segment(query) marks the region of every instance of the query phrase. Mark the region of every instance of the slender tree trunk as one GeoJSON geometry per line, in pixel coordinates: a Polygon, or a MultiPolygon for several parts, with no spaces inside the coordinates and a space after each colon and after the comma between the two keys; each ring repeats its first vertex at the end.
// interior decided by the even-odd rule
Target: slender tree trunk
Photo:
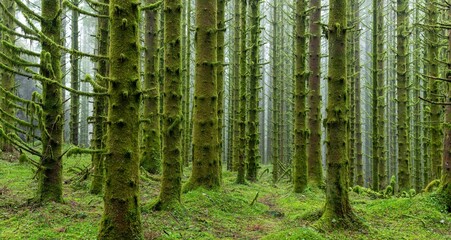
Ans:
{"type": "Polygon", "coordinates": [[[272,174],[273,182],[276,183],[279,178],[279,164],[280,160],[279,156],[279,150],[280,146],[279,139],[279,90],[280,86],[279,79],[279,53],[279,29],[279,3],[275,1],[273,8],[273,16],[272,25],[273,29],[272,44],[271,49],[272,47],[272,137],[271,141],[272,147],[272,162],[273,170],[272,174]]]}
{"type": "Polygon", "coordinates": [[[245,173],[246,155],[248,147],[247,148],[246,133],[246,115],[247,93],[246,89],[247,71],[247,50],[246,46],[247,40],[247,24],[247,0],[240,0],[241,5],[240,6],[241,10],[240,11],[240,61],[239,65],[240,67],[240,74],[239,107],[239,137],[240,141],[237,168],[237,177],[236,182],[240,184],[245,183],[245,173]]]}
{"type": "Polygon", "coordinates": [[[294,154],[294,161],[293,159],[294,171],[293,177],[294,183],[294,191],[299,193],[304,191],[307,186],[308,171],[307,168],[307,138],[308,134],[306,126],[307,115],[306,106],[306,97],[307,93],[306,88],[306,84],[308,80],[306,70],[306,16],[305,12],[306,8],[306,0],[296,0],[296,52],[295,56],[296,60],[295,71],[295,105],[294,114],[295,118],[294,125],[295,129],[294,154]]]}
{"type": "MultiPolygon", "coordinates": [[[[94,120],[92,148],[95,150],[105,149],[105,134],[106,126],[105,122],[106,116],[106,98],[102,96],[99,96],[94,99],[94,120]]],[[[90,192],[93,194],[99,194],[103,191],[104,173],[104,154],[100,153],[95,153],[92,155],[93,175],[90,192]]],[[[108,19],[102,18],[98,18],[98,54],[107,56],[108,54],[109,23],[108,19]]],[[[97,72],[99,76],[95,79],[98,85],[106,88],[107,85],[104,77],[108,76],[108,61],[102,59],[97,62],[97,72]]],[[[101,7],[100,14],[108,15],[108,7],[101,7]]],[[[108,4],[110,0],[103,0],[102,3],[108,4]]],[[[95,93],[103,90],[94,88],[95,93]]]]}
{"type": "Polygon", "coordinates": [[[234,39],[234,46],[233,53],[234,51],[233,62],[234,71],[233,82],[233,110],[234,108],[233,117],[233,153],[232,170],[236,171],[238,167],[240,146],[240,137],[239,115],[240,111],[239,106],[239,94],[240,72],[240,25],[241,15],[240,0],[234,0],[234,39]]]}
{"type": "MultiPolygon", "coordinates": [[[[157,11],[145,11],[145,47],[144,82],[144,89],[146,93],[143,95],[144,105],[142,129],[143,139],[141,162],[141,166],[148,172],[152,174],[160,173],[161,169],[161,157],[160,114],[159,110],[160,102],[160,94],[158,72],[158,23],[159,19],[157,11]]],[[[153,4],[157,2],[157,0],[148,0],[146,4],[153,4]]]]}
{"type": "Polygon", "coordinates": [[[309,181],[314,184],[322,184],[323,178],[322,174],[321,147],[321,113],[320,109],[321,101],[320,85],[321,69],[321,31],[320,27],[321,15],[321,0],[310,0],[310,7],[311,9],[309,33],[310,33],[309,50],[309,98],[308,127],[310,132],[309,136],[308,153],[308,171],[309,181]]]}
{"type": "Polygon", "coordinates": [[[181,150],[182,130],[181,122],[182,118],[181,91],[182,87],[181,74],[181,48],[180,44],[181,26],[181,11],[182,9],[181,0],[164,0],[164,86],[163,109],[163,132],[163,157],[162,180],[159,198],[154,208],[158,210],[171,208],[180,203],[181,193],[181,168],[182,164],[181,159],[181,150]]]}
{"type": "Polygon", "coordinates": [[[260,70],[259,54],[260,42],[260,32],[261,34],[260,25],[260,0],[249,0],[249,3],[251,11],[251,27],[250,31],[251,33],[250,74],[250,96],[249,103],[250,101],[249,110],[249,146],[247,170],[247,179],[250,181],[256,181],[259,161],[260,157],[259,150],[259,121],[258,117],[259,107],[259,93],[261,77],[260,70]]]}
{"type": "Polygon", "coordinates": [[[62,154],[63,132],[63,125],[61,117],[63,113],[62,100],[62,91],[57,83],[61,83],[61,53],[59,48],[53,44],[61,44],[61,16],[60,14],[61,8],[59,0],[46,0],[41,3],[42,18],[41,23],[42,33],[55,43],[50,43],[45,38],[42,42],[41,73],[44,77],[54,80],[56,83],[43,81],[42,86],[42,103],[44,123],[41,130],[42,134],[42,146],[46,146],[42,150],[41,164],[43,168],[39,171],[38,178],[38,192],[35,200],[41,202],[47,202],[49,201],[62,202],[62,154]]]}
{"type": "Polygon", "coordinates": [[[330,5],[328,31],[329,43],[328,96],[326,127],[326,134],[327,138],[326,153],[327,174],[326,181],[326,202],[323,214],[318,223],[322,229],[350,228],[357,229],[361,227],[359,222],[353,212],[349,200],[347,183],[348,181],[348,167],[349,161],[347,153],[347,144],[346,137],[349,132],[347,128],[349,119],[349,112],[347,108],[347,95],[346,58],[342,57],[346,55],[346,49],[347,21],[346,16],[347,0],[331,0],[330,5]]]}
{"type": "Polygon", "coordinates": [[[188,191],[199,187],[203,187],[207,189],[214,189],[220,187],[221,181],[219,171],[219,156],[218,152],[219,148],[218,135],[218,114],[217,109],[218,103],[216,74],[217,48],[217,2],[209,0],[196,0],[196,23],[197,27],[196,38],[196,48],[195,95],[193,122],[193,142],[194,154],[192,175],[184,187],[184,191],[188,191]]]}
{"type": "MultiPolygon", "coordinates": [[[[430,142],[431,146],[430,151],[430,161],[431,168],[430,168],[432,180],[440,178],[443,149],[443,129],[441,125],[442,121],[443,121],[442,106],[432,104],[430,107],[430,142]]],[[[427,46],[428,76],[435,77],[439,77],[439,38],[438,40],[439,32],[435,26],[437,25],[438,17],[437,0],[432,0],[427,3],[426,19],[427,23],[430,27],[427,28],[426,38],[427,46]]],[[[442,85],[442,82],[434,79],[429,79],[429,87],[430,91],[429,95],[429,99],[436,102],[440,101],[440,93],[442,85]]]]}
{"type": "Polygon", "coordinates": [[[218,106],[217,108],[218,112],[217,114],[218,118],[218,136],[219,146],[218,151],[219,171],[220,177],[222,173],[223,152],[224,138],[223,140],[224,119],[224,72],[225,50],[225,10],[226,0],[217,0],[217,30],[218,28],[217,37],[217,78],[217,84],[218,106]]]}
{"type": "Polygon", "coordinates": [[[361,71],[360,60],[360,2],[357,0],[352,0],[352,12],[354,15],[354,27],[357,31],[354,35],[354,62],[354,79],[355,103],[355,122],[356,156],[356,184],[360,186],[364,186],[363,165],[362,126],[361,128],[361,71]]]}
{"type": "MultiPolygon", "coordinates": [[[[80,96],[75,93],[70,93],[71,98],[70,103],[71,107],[70,124],[70,142],[75,145],[79,145],[80,113],[80,96]]],[[[79,28],[78,24],[79,18],[79,12],[76,10],[72,10],[71,25],[72,29],[71,36],[72,34],[71,48],[78,52],[79,49],[79,28]]],[[[79,75],[79,57],[73,54],[70,55],[71,69],[71,89],[79,90],[80,86],[79,75]]],[[[78,7],[80,0],[72,0],[72,4],[78,7]]]]}
{"type": "Polygon", "coordinates": [[[399,191],[408,191],[410,188],[410,175],[409,166],[410,156],[408,126],[409,119],[407,109],[408,99],[407,95],[408,89],[408,57],[408,24],[408,1],[404,0],[399,0],[397,3],[397,60],[397,90],[398,98],[397,96],[398,110],[398,129],[397,133],[398,137],[398,179],[399,191]]]}

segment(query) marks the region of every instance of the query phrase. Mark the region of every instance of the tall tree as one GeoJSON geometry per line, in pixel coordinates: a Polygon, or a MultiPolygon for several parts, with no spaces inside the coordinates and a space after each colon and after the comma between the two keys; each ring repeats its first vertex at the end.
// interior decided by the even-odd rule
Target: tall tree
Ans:
{"type": "MultiPolygon", "coordinates": [[[[106,128],[105,124],[106,112],[106,98],[103,96],[97,96],[94,100],[94,120],[93,135],[92,148],[95,150],[103,150],[105,147],[105,138],[106,128]]],[[[99,194],[103,191],[104,171],[104,154],[100,151],[92,154],[93,176],[90,192],[94,194],[99,194]]],[[[108,54],[109,22],[108,18],[107,18],[98,18],[97,34],[98,46],[98,52],[100,55],[107,56],[108,54]]],[[[99,59],[97,63],[97,75],[96,79],[97,85],[102,88],[106,88],[107,84],[104,78],[108,76],[108,61],[105,59],[99,59]]],[[[108,15],[108,8],[104,4],[99,6],[99,14],[108,15]]],[[[100,92],[103,90],[99,88],[94,88],[94,92],[100,92]]],[[[108,4],[110,0],[102,0],[101,3],[108,4]]]]}
{"type": "Polygon", "coordinates": [[[259,53],[260,43],[260,13],[260,0],[249,0],[249,3],[251,11],[251,19],[250,40],[251,44],[250,61],[250,85],[249,108],[249,148],[247,166],[247,179],[251,181],[256,181],[257,177],[258,165],[260,157],[259,148],[259,121],[258,117],[259,105],[259,93],[261,77],[260,70],[260,57],[259,53]]]}
{"type": "Polygon", "coordinates": [[[154,209],[164,209],[171,208],[180,203],[181,191],[181,149],[182,131],[181,127],[182,111],[181,99],[182,95],[181,66],[181,47],[180,43],[181,27],[181,11],[182,9],[181,0],[165,0],[164,3],[164,85],[163,104],[163,156],[162,179],[161,188],[159,198],[154,209]]]}
{"type": "Polygon", "coordinates": [[[397,51],[396,55],[397,61],[396,65],[397,67],[397,90],[398,98],[397,96],[398,110],[398,159],[398,176],[399,180],[398,183],[400,191],[405,191],[410,189],[410,171],[409,166],[410,156],[408,126],[409,119],[408,108],[408,82],[409,84],[408,75],[408,38],[409,34],[408,29],[408,1],[404,0],[399,0],[397,3],[397,51]]]}
{"type": "MultiPolygon", "coordinates": [[[[427,54],[427,61],[428,69],[427,73],[429,81],[428,86],[430,92],[428,92],[429,99],[436,102],[440,101],[440,90],[442,85],[441,81],[434,79],[439,77],[439,37],[439,32],[436,27],[438,19],[438,11],[437,6],[438,2],[436,0],[432,0],[427,2],[426,18],[426,22],[428,26],[426,32],[427,54]]],[[[429,126],[428,126],[430,133],[430,163],[431,180],[437,179],[440,177],[440,173],[443,150],[443,130],[441,125],[443,118],[442,107],[434,104],[430,106],[430,112],[426,113],[430,119],[429,126]]]]}
{"type": "Polygon", "coordinates": [[[61,116],[63,115],[62,98],[62,90],[60,86],[62,81],[61,68],[61,51],[55,44],[61,45],[61,6],[59,0],[47,0],[41,2],[42,17],[41,22],[42,33],[47,37],[42,40],[41,69],[41,75],[46,78],[53,80],[51,81],[42,81],[42,106],[44,123],[42,129],[42,146],[46,146],[42,150],[41,162],[42,168],[39,172],[38,189],[36,200],[40,202],[45,202],[49,201],[62,202],[62,155],[63,133],[63,124],[61,116]]]}
{"type": "Polygon", "coordinates": [[[360,186],[364,186],[363,169],[362,135],[361,118],[361,82],[360,43],[360,0],[351,0],[351,12],[354,16],[354,21],[353,25],[355,29],[355,32],[353,36],[354,52],[354,82],[353,90],[355,91],[355,123],[356,155],[356,184],[360,186]]]}
{"type": "Polygon", "coordinates": [[[319,225],[325,229],[340,228],[355,228],[359,222],[352,210],[349,199],[347,181],[348,183],[348,163],[347,144],[346,137],[349,132],[347,128],[349,119],[349,112],[347,105],[348,98],[346,70],[346,58],[342,57],[346,54],[347,19],[346,18],[347,0],[331,0],[330,4],[328,30],[329,48],[328,87],[328,97],[326,127],[327,142],[326,147],[326,163],[327,167],[326,188],[326,201],[323,214],[319,221],[319,225]]]}
{"type": "Polygon", "coordinates": [[[140,166],[139,141],[139,113],[141,97],[140,80],[140,54],[139,31],[139,0],[111,0],[109,5],[110,27],[110,36],[109,55],[110,59],[108,93],[109,91],[107,141],[106,143],[107,149],[105,165],[105,180],[104,209],[98,239],[143,239],[142,231],[139,201],[139,170],[140,166]],[[124,138],[124,131],[131,137],[124,138]]]}
{"type": "Polygon", "coordinates": [[[308,153],[308,171],[309,181],[314,184],[322,184],[323,176],[322,170],[321,149],[321,110],[320,112],[321,100],[320,84],[321,74],[321,26],[320,28],[321,20],[321,0],[310,0],[310,22],[309,31],[310,35],[309,48],[309,95],[308,127],[310,132],[309,136],[308,153]]]}
{"type": "MultiPolygon", "coordinates": [[[[71,111],[70,116],[70,142],[75,145],[79,145],[80,117],[80,97],[78,93],[72,92],[70,95],[70,107],[71,111]]],[[[78,51],[79,49],[79,12],[76,8],[72,10],[71,25],[71,46],[73,50],[78,51]]],[[[79,90],[80,86],[79,75],[79,56],[72,54],[70,55],[71,71],[71,88],[75,90],[79,90]]],[[[77,8],[80,2],[79,0],[71,0],[72,4],[77,8]]]]}
{"type": "Polygon", "coordinates": [[[216,74],[217,48],[217,2],[209,0],[196,0],[196,22],[197,26],[196,37],[196,56],[195,79],[195,85],[194,89],[195,93],[193,123],[193,142],[194,154],[192,175],[184,187],[184,192],[199,187],[210,189],[218,188],[221,184],[219,169],[219,156],[218,152],[219,148],[218,135],[218,117],[217,110],[218,102],[216,74]]]}
{"type": "Polygon", "coordinates": [[[272,74],[272,137],[271,141],[272,145],[272,164],[273,168],[272,177],[274,183],[278,181],[279,177],[279,165],[280,163],[279,152],[279,92],[280,85],[279,84],[279,63],[280,65],[279,58],[280,54],[279,37],[278,35],[280,31],[279,20],[279,14],[280,2],[276,1],[273,5],[272,34],[272,51],[272,70],[271,68],[272,74]]]}
{"type": "Polygon", "coordinates": [[[217,30],[218,28],[217,37],[217,78],[217,86],[218,104],[217,108],[218,112],[218,134],[219,148],[217,152],[220,166],[219,169],[221,175],[223,158],[222,158],[224,150],[223,144],[224,140],[223,138],[224,120],[224,76],[225,46],[225,10],[226,0],[217,0],[217,30]]]}
{"type": "MultiPolygon", "coordinates": [[[[3,22],[4,26],[10,29],[14,29],[14,21],[10,18],[7,15],[4,11],[8,11],[10,14],[15,15],[15,6],[14,1],[8,0],[4,2],[7,10],[0,9],[0,16],[3,22]]],[[[15,84],[14,74],[10,72],[0,69],[0,85],[8,92],[13,92],[15,84]]],[[[4,111],[6,115],[14,115],[14,110],[11,104],[7,94],[0,90],[0,109],[2,110],[0,113],[0,118],[6,121],[7,117],[2,115],[4,111]]],[[[11,152],[13,149],[13,145],[6,140],[0,138],[0,150],[4,152],[11,152]]],[[[9,34],[5,31],[0,31],[0,41],[4,41],[13,44],[14,36],[11,34],[9,34]]],[[[4,42],[0,42],[0,52],[8,56],[12,56],[13,51],[5,46],[3,46],[4,42]]],[[[12,64],[6,64],[9,66],[12,64]]],[[[8,129],[6,126],[4,129],[8,129]]]]}
{"type": "Polygon", "coordinates": [[[246,141],[246,115],[247,94],[246,90],[247,68],[247,49],[246,45],[247,41],[247,20],[247,0],[240,0],[240,55],[239,70],[240,76],[239,99],[239,136],[240,142],[238,146],[239,152],[238,156],[237,171],[238,172],[236,182],[240,184],[245,183],[245,174],[246,150],[248,149],[246,141]]]}
{"type": "Polygon", "coordinates": [[[295,129],[294,152],[294,161],[293,159],[294,171],[293,177],[294,185],[294,191],[299,193],[304,191],[307,185],[308,172],[307,167],[307,143],[306,108],[306,85],[307,81],[306,64],[306,58],[305,54],[306,48],[306,0],[296,0],[296,52],[295,56],[296,60],[295,71],[295,108],[294,113],[295,119],[294,123],[295,129]]]}
{"type": "MultiPolygon", "coordinates": [[[[148,172],[154,174],[160,172],[161,164],[161,154],[160,115],[159,111],[160,107],[160,96],[158,72],[158,31],[159,13],[156,11],[145,11],[145,47],[144,82],[145,93],[143,96],[143,110],[143,118],[144,120],[142,130],[143,138],[142,149],[141,166],[148,172]]],[[[157,3],[157,0],[147,0],[146,4],[153,4],[157,3]]]]}

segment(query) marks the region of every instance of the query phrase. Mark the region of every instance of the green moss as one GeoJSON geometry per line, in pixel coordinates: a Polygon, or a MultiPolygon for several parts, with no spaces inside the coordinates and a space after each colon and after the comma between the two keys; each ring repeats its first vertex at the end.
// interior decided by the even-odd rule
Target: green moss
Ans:
{"type": "Polygon", "coordinates": [[[271,234],[262,238],[262,240],[278,240],[282,239],[291,240],[301,240],[305,239],[306,240],[321,240],[326,239],[313,229],[309,228],[294,228],[296,229],[291,229],[284,231],[271,234]]]}

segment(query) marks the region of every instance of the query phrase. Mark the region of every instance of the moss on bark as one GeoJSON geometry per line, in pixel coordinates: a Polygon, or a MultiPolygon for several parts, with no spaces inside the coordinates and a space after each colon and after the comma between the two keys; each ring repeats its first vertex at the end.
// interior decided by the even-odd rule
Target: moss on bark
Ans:
{"type": "Polygon", "coordinates": [[[296,0],[296,38],[295,73],[295,96],[294,117],[295,115],[294,124],[294,158],[293,162],[294,168],[293,180],[295,192],[303,192],[307,186],[308,171],[307,168],[307,133],[306,122],[307,118],[306,103],[306,84],[308,80],[306,70],[306,31],[306,0],[296,0]]]}
{"type": "MultiPolygon", "coordinates": [[[[94,121],[92,145],[94,150],[105,149],[105,132],[106,128],[105,124],[106,116],[106,97],[99,96],[94,99],[94,121]]],[[[103,192],[104,172],[104,154],[100,153],[92,153],[93,176],[90,191],[93,194],[99,194],[103,192]]],[[[106,56],[108,53],[108,42],[109,32],[108,28],[109,26],[108,19],[104,18],[98,18],[98,25],[97,33],[98,41],[98,54],[106,56]]],[[[97,63],[97,74],[101,76],[96,78],[96,82],[98,85],[106,88],[106,83],[104,79],[108,74],[108,62],[105,60],[99,60],[97,63]]],[[[101,8],[99,13],[103,15],[108,15],[108,8],[100,6],[101,8]]],[[[109,0],[102,0],[101,2],[108,5],[109,0]]],[[[94,89],[95,93],[101,91],[100,89],[94,89]]]]}
{"type": "Polygon", "coordinates": [[[309,86],[308,103],[309,107],[308,116],[308,128],[310,132],[308,138],[309,143],[307,147],[308,149],[308,174],[309,182],[314,185],[321,185],[323,180],[321,148],[321,113],[320,109],[321,103],[320,83],[321,71],[321,30],[320,26],[321,16],[321,0],[310,0],[310,22],[309,31],[310,35],[309,48],[309,86]]]}
{"type": "MultiPolygon", "coordinates": [[[[144,82],[145,93],[143,96],[143,118],[142,129],[143,139],[141,155],[141,166],[148,172],[152,174],[160,173],[161,169],[161,156],[160,113],[159,115],[160,97],[158,71],[158,22],[159,20],[157,11],[145,11],[145,47],[144,82]]],[[[157,2],[157,0],[148,0],[146,4],[153,4],[157,2]]]]}
{"type": "Polygon", "coordinates": [[[321,228],[325,230],[340,229],[354,229],[361,226],[351,207],[349,199],[347,182],[348,180],[348,162],[347,145],[346,136],[348,132],[349,111],[347,107],[347,95],[346,58],[342,57],[346,55],[346,49],[347,21],[346,16],[347,0],[331,0],[330,4],[328,29],[329,43],[328,95],[326,127],[327,140],[326,141],[326,162],[327,166],[326,189],[326,202],[323,214],[317,224],[321,228]]]}
{"type": "Polygon", "coordinates": [[[246,139],[247,139],[246,132],[246,115],[247,94],[246,90],[247,70],[247,50],[246,46],[247,40],[247,0],[240,0],[240,57],[239,70],[240,76],[239,99],[239,114],[237,118],[239,119],[239,140],[238,153],[237,172],[237,176],[236,183],[241,184],[245,184],[246,159],[246,155],[248,147],[246,139]]]}
{"type": "Polygon", "coordinates": [[[164,0],[164,82],[163,105],[162,133],[163,135],[163,153],[162,180],[160,194],[154,209],[169,209],[175,207],[180,204],[181,192],[181,171],[182,163],[181,158],[182,152],[182,102],[181,59],[181,16],[182,6],[180,0],[164,0]]]}
{"type": "Polygon", "coordinates": [[[110,59],[108,93],[109,93],[107,139],[106,143],[107,149],[105,164],[105,180],[104,209],[98,236],[99,239],[143,239],[140,215],[139,196],[139,172],[140,167],[139,144],[139,108],[141,100],[140,77],[139,11],[139,0],[111,0],[109,6],[110,24],[110,38],[109,55],[110,59]],[[125,132],[130,137],[123,137],[125,132]]]}
{"type": "Polygon", "coordinates": [[[217,48],[217,2],[209,0],[196,0],[196,22],[197,26],[196,37],[196,57],[195,80],[194,93],[193,140],[194,155],[192,175],[184,187],[184,191],[188,191],[199,187],[203,187],[207,189],[214,189],[220,187],[221,184],[219,170],[219,156],[218,152],[219,148],[218,135],[218,119],[217,110],[218,102],[216,74],[217,48]]]}
{"type": "MultiPolygon", "coordinates": [[[[80,118],[80,98],[79,94],[71,92],[70,95],[70,143],[77,146],[79,145],[80,118]]],[[[76,51],[79,51],[79,12],[74,8],[71,15],[71,48],[76,51]]],[[[71,73],[71,88],[78,91],[80,89],[79,72],[79,56],[72,54],[70,55],[71,73]]],[[[71,3],[76,7],[78,7],[80,0],[71,0],[71,3]]]]}
{"type": "Polygon", "coordinates": [[[398,107],[398,124],[397,128],[398,132],[398,183],[398,189],[400,192],[405,191],[409,191],[411,187],[410,180],[410,170],[409,166],[410,156],[408,125],[409,121],[408,106],[408,89],[409,81],[407,73],[408,71],[408,41],[409,32],[408,29],[408,1],[404,0],[399,0],[397,3],[397,56],[397,91],[398,95],[397,99],[398,107]]]}
{"type": "MultiPolygon", "coordinates": [[[[41,67],[41,74],[45,77],[56,81],[53,83],[44,81],[42,84],[42,103],[43,117],[44,121],[42,125],[42,145],[45,146],[42,150],[41,165],[38,175],[38,190],[36,198],[37,202],[45,202],[49,201],[62,202],[62,166],[63,118],[62,91],[59,85],[62,81],[61,68],[60,59],[61,61],[61,53],[59,48],[45,39],[42,42],[41,67]]],[[[61,8],[59,0],[46,0],[41,3],[42,18],[41,23],[42,33],[55,43],[61,44],[61,8]]]]}
{"type": "Polygon", "coordinates": [[[219,172],[220,176],[222,175],[223,149],[223,143],[224,113],[224,72],[225,50],[225,10],[226,0],[217,0],[217,30],[218,28],[217,37],[217,85],[218,105],[217,110],[218,114],[218,136],[219,146],[218,150],[219,168],[219,172]]]}
{"type": "MultiPolygon", "coordinates": [[[[1,85],[6,91],[10,92],[14,92],[15,82],[15,76],[14,74],[0,69],[0,81],[1,85]]],[[[5,55],[10,56],[14,54],[14,52],[6,47],[3,47],[3,43],[1,41],[4,41],[10,43],[14,43],[14,36],[5,31],[1,31],[0,34],[0,52],[4,53],[5,55]]],[[[0,90],[0,109],[8,115],[14,116],[14,109],[7,94],[3,94],[0,90]]],[[[0,17],[6,27],[10,29],[14,29],[14,24],[13,20],[6,16],[8,14],[4,14],[2,9],[0,9],[0,17]]],[[[13,152],[14,147],[4,139],[0,139],[0,150],[4,152],[13,152]]],[[[10,0],[5,0],[4,4],[10,14],[15,15],[15,6],[14,1],[10,0]]],[[[9,132],[7,126],[4,126],[5,134],[9,132]]],[[[3,115],[0,111],[0,118],[7,119],[6,117],[2,116],[3,115]]],[[[6,62],[6,65],[11,66],[11,63],[6,62]]]]}
{"type": "Polygon", "coordinates": [[[260,158],[259,149],[259,121],[258,117],[259,107],[259,93],[261,77],[260,70],[259,54],[260,40],[260,0],[249,0],[249,3],[251,11],[251,19],[250,40],[251,44],[250,61],[250,80],[249,113],[249,119],[248,123],[249,127],[249,149],[247,159],[247,173],[246,178],[250,181],[256,181],[260,158]]]}

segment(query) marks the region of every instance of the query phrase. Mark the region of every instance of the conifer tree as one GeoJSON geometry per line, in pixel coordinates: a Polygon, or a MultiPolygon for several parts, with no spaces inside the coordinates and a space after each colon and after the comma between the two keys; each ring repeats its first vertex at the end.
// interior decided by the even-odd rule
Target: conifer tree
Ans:
{"type": "MultiPolygon", "coordinates": [[[[143,137],[141,162],[141,166],[149,173],[155,174],[160,172],[161,164],[161,154],[160,115],[159,111],[160,107],[160,87],[158,75],[158,31],[159,13],[156,11],[145,11],[145,41],[145,53],[144,76],[144,87],[145,93],[143,96],[143,117],[142,130],[143,137]]],[[[153,4],[157,3],[157,0],[148,0],[146,4],[153,4]]]]}
{"type": "MultiPolygon", "coordinates": [[[[436,27],[438,20],[438,11],[437,6],[438,2],[436,0],[432,0],[427,2],[426,19],[427,28],[426,31],[427,55],[427,63],[428,87],[430,92],[427,93],[428,98],[432,101],[437,102],[441,101],[439,95],[441,90],[442,82],[435,79],[439,77],[439,32],[436,27]]],[[[425,112],[430,119],[428,128],[430,132],[429,134],[430,150],[430,167],[428,166],[431,173],[431,181],[440,178],[441,166],[443,150],[443,131],[441,124],[443,120],[442,107],[436,104],[432,104],[430,107],[430,111],[425,112]]]]}
{"type": "Polygon", "coordinates": [[[410,159],[408,126],[409,119],[407,109],[408,111],[408,82],[409,84],[408,75],[408,34],[409,36],[408,27],[408,1],[404,0],[399,0],[397,3],[397,51],[396,55],[397,59],[396,69],[397,75],[397,92],[398,96],[397,100],[398,104],[398,164],[399,191],[405,191],[410,189],[410,172],[409,163],[410,159]]]}
{"type": "Polygon", "coordinates": [[[162,180],[159,198],[153,208],[159,210],[171,208],[180,203],[181,193],[181,172],[182,163],[181,159],[182,141],[182,128],[181,124],[182,116],[182,104],[181,57],[181,13],[182,9],[181,0],[164,0],[164,7],[164,77],[163,118],[162,125],[163,145],[162,180]]]}
{"type": "Polygon", "coordinates": [[[224,72],[225,50],[225,10],[226,0],[217,0],[217,30],[218,28],[217,37],[217,70],[217,84],[218,106],[217,108],[218,112],[218,139],[219,143],[218,156],[220,166],[219,169],[221,175],[223,158],[222,159],[224,147],[223,146],[224,138],[223,140],[224,118],[224,81],[224,72]]]}
{"type": "Polygon", "coordinates": [[[320,109],[321,101],[320,85],[321,73],[321,26],[320,28],[321,20],[321,0],[310,0],[310,22],[309,31],[310,35],[309,48],[309,90],[308,103],[309,107],[308,116],[309,142],[308,147],[308,171],[309,181],[314,184],[322,184],[323,179],[321,155],[321,113],[320,109]]]}
{"type": "Polygon", "coordinates": [[[293,159],[294,171],[293,177],[294,185],[294,191],[299,193],[304,191],[307,186],[307,180],[308,176],[307,167],[307,149],[306,106],[306,84],[308,80],[306,70],[306,59],[305,55],[306,47],[306,0],[296,0],[296,52],[295,56],[296,60],[295,75],[295,108],[294,113],[295,119],[294,123],[295,127],[294,152],[294,161],[293,159]]]}
{"type": "MultiPolygon", "coordinates": [[[[92,145],[92,148],[96,151],[105,149],[105,136],[106,130],[105,121],[107,112],[106,111],[107,99],[103,96],[99,96],[94,99],[94,115],[93,117],[94,121],[92,145]]],[[[104,179],[104,155],[102,151],[100,152],[96,152],[92,154],[93,175],[90,192],[94,194],[99,194],[102,192],[104,179]]],[[[97,34],[98,46],[98,54],[108,56],[109,21],[108,23],[108,18],[98,18],[97,34]]],[[[108,75],[108,61],[105,59],[99,59],[97,62],[97,70],[96,83],[101,88],[94,88],[94,92],[101,93],[106,86],[105,76],[106,78],[108,75]]],[[[109,0],[103,0],[99,2],[104,4],[99,5],[99,14],[108,15],[108,7],[106,6],[109,2],[109,0]]]]}
{"type": "Polygon", "coordinates": [[[105,180],[104,209],[98,239],[143,239],[142,232],[139,193],[139,172],[140,167],[139,140],[139,113],[141,99],[140,78],[139,8],[140,2],[136,0],[111,0],[109,7],[110,24],[109,67],[109,82],[108,91],[109,95],[107,139],[106,144],[107,150],[105,163],[105,180]],[[126,132],[130,137],[123,138],[126,132]]]}
{"type": "Polygon", "coordinates": [[[259,93],[261,77],[260,70],[260,56],[259,52],[260,46],[260,12],[260,0],[249,0],[249,4],[251,11],[250,42],[251,40],[250,65],[250,78],[249,113],[249,146],[247,166],[247,179],[250,181],[257,181],[257,173],[260,156],[259,151],[259,121],[258,117],[259,105],[259,93]]]}
{"type": "Polygon", "coordinates": [[[246,90],[247,68],[247,36],[247,4],[248,0],[240,0],[240,57],[239,70],[240,76],[239,99],[239,137],[240,141],[238,147],[239,150],[237,168],[237,177],[236,182],[240,184],[245,184],[245,173],[246,155],[248,147],[247,148],[246,133],[246,114],[247,94],[246,90]]]}
{"type": "MultiPolygon", "coordinates": [[[[80,97],[78,93],[72,92],[70,95],[70,111],[71,109],[70,118],[70,142],[75,145],[79,145],[80,118],[80,97]]],[[[79,12],[77,9],[73,9],[71,19],[71,46],[73,50],[78,51],[79,49],[79,12]]],[[[71,72],[71,88],[75,90],[79,90],[80,86],[79,75],[79,57],[74,54],[70,54],[71,72]]],[[[72,4],[76,7],[78,7],[80,0],[71,0],[72,4]]]]}
{"type": "Polygon", "coordinates": [[[188,191],[199,187],[203,187],[207,189],[214,189],[220,187],[221,183],[219,168],[218,150],[219,146],[218,137],[218,120],[217,109],[218,103],[216,73],[217,49],[217,2],[209,0],[196,0],[196,22],[197,26],[196,37],[196,53],[195,84],[194,91],[195,97],[193,119],[193,146],[194,150],[193,167],[192,175],[184,187],[184,191],[188,191]]]}
{"type": "MultiPolygon", "coordinates": [[[[15,6],[14,1],[8,0],[4,2],[6,9],[0,9],[0,19],[2,19],[4,26],[9,29],[14,29],[14,21],[8,17],[5,11],[8,11],[10,14],[15,15],[15,6]]],[[[0,109],[2,110],[0,113],[0,118],[3,121],[7,121],[7,116],[3,115],[14,115],[14,110],[9,99],[7,94],[0,90],[0,109]]],[[[8,92],[13,92],[15,84],[14,74],[5,70],[0,69],[0,85],[8,92]]],[[[11,152],[13,149],[13,145],[6,140],[0,136],[0,150],[4,152],[11,152]]],[[[9,34],[5,31],[0,31],[0,41],[4,41],[12,44],[14,39],[14,35],[9,34]]],[[[5,47],[3,42],[0,42],[0,52],[8,56],[12,56],[14,54],[12,50],[5,47]]],[[[6,132],[4,133],[9,133],[6,126],[4,128],[6,132]]],[[[0,126],[3,125],[0,121],[0,126]]],[[[9,66],[12,64],[6,64],[9,66]]]]}
{"type": "Polygon", "coordinates": [[[347,92],[346,62],[346,58],[342,57],[346,54],[347,19],[346,18],[347,0],[331,0],[330,4],[328,29],[329,51],[328,84],[328,97],[326,127],[326,163],[327,167],[326,188],[326,201],[323,213],[318,223],[322,229],[332,229],[343,228],[347,229],[360,227],[360,223],[353,212],[350,204],[347,185],[348,179],[348,160],[346,135],[350,133],[347,128],[349,119],[349,111],[347,107],[347,92]]]}

